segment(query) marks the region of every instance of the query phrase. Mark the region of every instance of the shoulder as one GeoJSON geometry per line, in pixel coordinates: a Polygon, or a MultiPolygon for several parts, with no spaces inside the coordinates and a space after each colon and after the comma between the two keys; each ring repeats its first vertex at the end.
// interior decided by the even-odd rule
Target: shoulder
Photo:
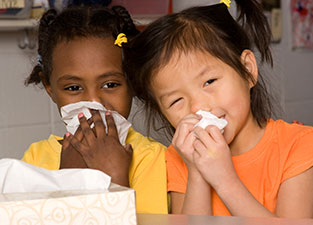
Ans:
{"type": "MultiPolygon", "coordinates": [[[[283,167],[284,174],[283,179],[284,180],[299,174],[312,167],[313,165],[313,127],[296,124],[290,124],[281,120],[273,122],[273,136],[277,143],[280,155],[279,154],[280,162],[283,167]]],[[[274,151],[276,149],[271,149],[274,151]]]]}
{"type": "Polygon", "coordinates": [[[58,142],[58,140],[60,140],[63,138],[51,134],[48,139],[44,139],[37,142],[32,143],[28,149],[27,152],[30,151],[38,151],[50,149],[56,151],[58,151],[61,146],[58,142]]]}
{"type": "Polygon", "coordinates": [[[54,135],[50,135],[48,139],[46,139],[36,142],[32,143],[29,148],[25,152],[23,157],[22,160],[31,164],[43,167],[47,167],[43,165],[46,160],[57,160],[60,156],[62,145],[57,141],[62,139],[63,138],[54,135]]]}
{"type": "Polygon", "coordinates": [[[130,128],[128,134],[126,141],[127,144],[131,144],[134,152],[136,154],[141,152],[141,153],[145,152],[146,153],[154,153],[154,154],[162,152],[164,154],[166,150],[166,147],[162,144],[153,139],[154,138],[147,137],[134,130],[133,128],[130,128]]]}
{"type": "Polygon", "coordinates": [[[283,146],[284,145],[292,145],[296,142],[308,142],[313,145],[313,142],[311,141],[313,137],[313,127],[309,126],[306,126],[293,123],[291,124],[286,122],[282,120],[278,120],[276,121],[270,120],[272,121],[268,122],[273,124],[273,130],[274,134],[283,146]]]}

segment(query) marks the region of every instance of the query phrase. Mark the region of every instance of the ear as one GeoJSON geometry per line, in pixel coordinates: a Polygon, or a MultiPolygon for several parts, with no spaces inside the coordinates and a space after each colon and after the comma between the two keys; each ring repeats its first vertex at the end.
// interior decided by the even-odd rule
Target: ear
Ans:
{"type": "Polygon", "coordinates": [[[47,81],[42,72],[40,72],[39,76],[40,76],[44,87],[46,91],[50,97],[53,101],[54,102],[55,102],[54,95],[53,91],[52,90],[50,82],[47,81]]]}
{"type": "Polygon", "coordinates": [[[241,61],[243,65],[244,65],[246,69],[251,75],[253,79],[249,82],[249,86],[250,88],[254,87],[257,82],[258,76],[258,68],[254,53],[250,50],[244,50],[241,55],[241,61]]]}

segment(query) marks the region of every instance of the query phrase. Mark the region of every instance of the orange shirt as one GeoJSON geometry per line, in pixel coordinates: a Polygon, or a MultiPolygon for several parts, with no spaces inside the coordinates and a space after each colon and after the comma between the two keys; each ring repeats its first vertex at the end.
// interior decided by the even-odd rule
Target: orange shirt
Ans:
{"type": "MultiPolygon", "coordinates": [[[[266,127],[264,135],[257,145],[252,149],[244,154],[232,157],[233,163],[238,176],[243,183],[253,196],[265,207],[272,212],[275,212],[277,197],[280,185],[284,181],[305,171],[313,166],[313,127],[306,126],[295,124],[289,124],[281,120],[275,121],[270,119],[266,127]]],[[[175,150],[171,144],[166,153],[166,158],[168,182],[168,191],[183,193],[186,191],[188,171],[186,165],[175,150]]],[[[212,193],[212,203],[213,215],[220,216],[226,216],[230,214],[223,203],[214,190],[212,193]]]]}

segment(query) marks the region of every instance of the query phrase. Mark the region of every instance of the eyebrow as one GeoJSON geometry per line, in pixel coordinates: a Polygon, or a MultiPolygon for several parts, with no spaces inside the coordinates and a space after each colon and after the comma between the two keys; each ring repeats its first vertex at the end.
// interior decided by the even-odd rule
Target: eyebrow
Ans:
{"type": "MultiPolygon", "coordinates": [[[[205,66],[198,74],[195,78],[196,79],[202,76],[206,73],[214,69],[208,66],[205,66]]],[[[168,92],[163,94],[163,95],[160,96],[160,101],[162,101],[162,98],[167,97],[175,93],[177,91],[175,90],[168,92]]]]}
{"type": "MultiPolygon", "coordinates": [[[[68,80],[74,80],[78,81],[83,80],[78,76],[70,74],[65,74],[67,75],[64,75],[57,80],[57,82],[59,82],[65,80],[65,81],[68,80]]],[[[123,73],[122,72],[112,71],[113,72],[108,72],[103,74],[98,77],[98,79],[100,79],[111,76],[116,75],[123,77],[125,77],[123,73]]]]}

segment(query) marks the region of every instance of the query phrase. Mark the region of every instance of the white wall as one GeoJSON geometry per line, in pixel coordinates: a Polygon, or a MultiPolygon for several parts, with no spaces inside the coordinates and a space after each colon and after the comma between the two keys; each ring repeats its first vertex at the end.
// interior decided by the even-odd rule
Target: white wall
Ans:
{"type": "MultiPolygon", "coordinates": [[[[23,83],[25,79],[31,71],[36,55],[34,51],[28,50],[22,50],[17,47],[17,38],[22,37],[23,33],[19,31],[5,32],[0,30],[0,141],[0,158],[6,157],[21,158],[24,152],[28,147],[30,143],[46,138],[52,133],[62,136],[65,131],[64,126],[60,120],[55,106],[50,100],[45,91],[31,86],[25,87],[23,83]]],[[[312,87],[313,81],[313,51],[301,52],[291,50],[291,31],[289,13],[289,1],[282,0],[283,16],[283,37],[281,43],[273,45],[275,65],[273,71],[268,71],[269,69],[265,68],[274,84],[275,92],[280,93],[279,100],[285,110],[281,117],[287,121],[298,120],[309,125],[313,125],[313,92],[312,87]]],[[[145,132],[142,117],[143,114],[139,114],[136,118],[135,126],[140,132],[145,132]]],[[[153,133],[153,136],[160,140],[161,138],[153,133]]],[[[168,143],[165,138],[163,142],[168,143]]]]}

